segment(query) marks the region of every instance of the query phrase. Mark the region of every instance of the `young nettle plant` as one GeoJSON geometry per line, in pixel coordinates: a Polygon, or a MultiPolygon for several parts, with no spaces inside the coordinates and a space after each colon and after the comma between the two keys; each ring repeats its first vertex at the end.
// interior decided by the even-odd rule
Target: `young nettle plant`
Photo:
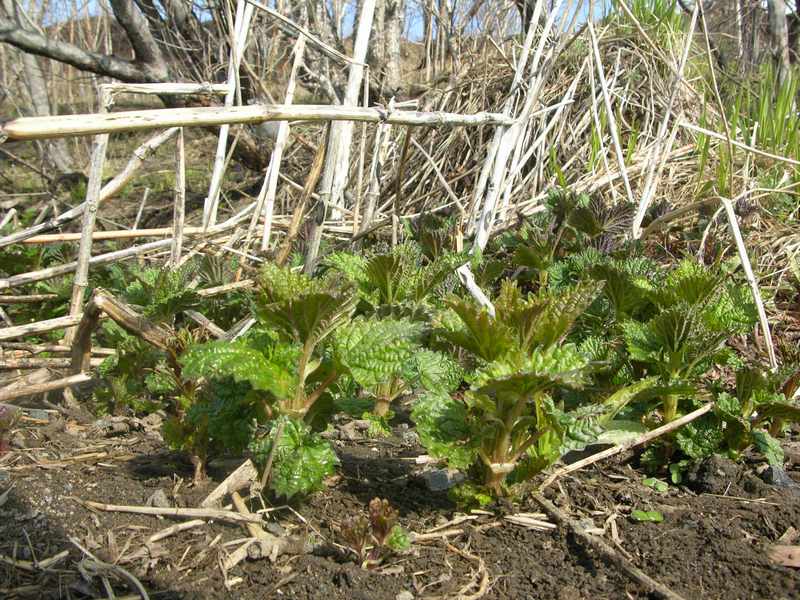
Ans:
{"type": "Polygon", "coordinates": [[[447,459],[453,467],[466,468],[478,462],[483,472],[483,484],[495,494],[502,494],[507,483],[526,479],[557,460],[566,449],[584,446],[595,438],[604,422],[613,417],[640,389],[651,384],[649,380],[618,392],[603,402],[590,403],[571,410],[565,409],[556,396],[562,390],[583,388],[589,381],[589,363],[566,338],[576,320],[595,298],[601,286],[595,283],[582,284],[556,294],[542,293],[524,296],[513,282],[506,281],[494,303],[496,315],[493,320],[485,310],[467,301],[452,301],[450,306],[458,321],[438,332],[441,337],[470,354],[475,369],[466,392],[450,395],[441,392],[426,394],[414,408],[413,414],[421,439],[430,453],[447,459]]]}
{"type": "Polygon", "coordinates": [[[634,374],[657,376],[666,391],[659,396],[662,421],[669,422],[680,416],[680,399],[694,397],[702,378],[713,365],[734,360],[736,356],[725,344],[733,335],[747,333],[756,323],[756,310],[746,286],[733,284],[719,267],[707,267],[688,259],[683,261],[660,281],[655,281],[647,292],[647,298],[652,306],[651,316],[643,320],[627,320],[622,325],[627,352],[634,374]]]}
{"type": "Polygon", "coordinates": [[[783,452],[776,438],[781,435],[786,424],[800,422],[800,406],[790,400],[797,390],[798,377],[790,377],[785,381],[777,375],[750,368],[741,370],[737,373],[735,393],[721,392],[716,396],[715,413],[719,420],[719,428],[724,431],[722,438],[723,445],[728,454],[735,458],[751,447],[756,447],[772,466],[783,467],[783,452]]]}
{"type": "Polygon", "coordinates": [[[442,288],[448,277],[452,277],[456,267],[465,261],[459,254],[445,253],[429,257],[415,243],[405,243],[395,247],[389,252],[368,257],[344,253],[332,254],[325,262],[330,268],[341,273],[357,287],[362,304],[360,312],[415,318],[426,316],[424,311],[435,300],[436,292],[442,288]]]}
{"type": "Polygon", "coordinates": [[[199,481],[205,479],[205,467],[210,447],[206,420],[197,418],[199,406],[210,400],[197,381],[183,375],[180,357],[196,344],[206,341],[202,330],[194,331],[179,320],[178,315],[184,311],[199,306],[200,297],[191,282],[195,276],[195,266],[187,265],[177,269],[134,269],[126,273],[122,271],[112,272],[112,277],[124,282],[123,297],[140,311],[141,318],[147,322],[149,327],[158,329],[164,334],[159,346],[155,346],[141,338],[130,334],[115,324],[103,325],[102,336],[117,348],[117,354],[103,362],[99,369],[106,383],[95,390],[95,400],[106,410],[114,411],[126,407],[138,413],[164,409],[167,415],[164,425],[164,439],[173,448],[188,452],[194,466],[194,480],[199,481]]]}
{"type": "Polygon", "coordinates": [[[359,515],[350,519],[342,524],[341,531],[341,536],[345,544],[358,558],[363,569],[368,569],[378,567],[391,552],[400,552],[408,549],[410,545],[408,534],[398,525],[399,515],[397,510],[392,508],[388,500],[375,498],[370,503],[368,509],[368,515],[359,515]]]}
{"type": "Polygon", "coordinates": [[[267,420],[266,427],[256,430],[250,446],[256,457],[267,461],[275,444],[278,451],[272,460],[282,462],[280,469],[296,473],[294,477],[271,477],[272,490],[287,497],[317,489],[336,460],[330,445],[315,432],[325,426],[333,408],[332,386],[345,375],[363,383],[377,386],[401,371],[403,364],[410,359],[414,339],[420,328],[405,320],[353,316],[358,298],[355,287],[336,273],[317,278],[268,264],[261,272],[255,310],[259,323],[248,335],[234,342],[218,341],[195,347],[181,359],[185,376],[218,381],[228,379],[247,384],[260,399],[262,412],[267,420]]]}
{"type": "Polygon", "coordinates": [[[613,250],[621,243],[622,233],[631,216],[631,211],[624,205],[613,207],[605,206],[600,200],[584,194],[576,194],[568,190],[556,189],[551,191],[545,201],[547,210],[531,218],[517,231],[498,240],[502,253],[511,253],[510,262],[517,268],[516,277],[525,282],[531,281],[536,289],[544,289],[551,285],[552,276],[557,275],[564,259],[589,251],[600,256],[613,250]]]}

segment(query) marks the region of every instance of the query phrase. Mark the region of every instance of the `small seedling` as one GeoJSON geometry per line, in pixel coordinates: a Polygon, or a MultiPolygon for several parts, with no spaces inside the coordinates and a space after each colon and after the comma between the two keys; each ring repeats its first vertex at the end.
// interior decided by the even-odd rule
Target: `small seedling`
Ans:
{"type": "Polygon", "coordinates": [[[664,518],[663,514],[658,511],[648,511],[634,510],[631,514],[632,519],[636,521],[643,522],[649,522],[658,523],[663,522],[664,518]]]}
{"type": "Polygon", "coordinates": [[[388,500],[375,498],[369,503],[368,516],[361,514],[349,520],[342,525],[341,532],[341,537],[350,550],[357,555],[364,569],[377,568],[391,552],[400,552],[406,550],[410,545],[410,540],[404,529],[397,524],[399,514],[397,510],[392,508],[388,500]]]}
{"type": "Polygon", "coordinates": [[[667,491],[669,487],[667,483],[661,480],[656,478],[650,477],[651,478],[646,478],[641,482],[646,486],[652,488],[658,492],[662,493],[667,491]]]}

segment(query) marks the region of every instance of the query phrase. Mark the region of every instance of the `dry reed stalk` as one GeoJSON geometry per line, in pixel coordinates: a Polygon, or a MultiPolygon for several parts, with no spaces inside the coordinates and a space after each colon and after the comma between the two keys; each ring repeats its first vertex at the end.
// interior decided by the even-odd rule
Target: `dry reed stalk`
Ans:
{"type": "Polygon", "coordinates": [[[745,244],[741,234],[733,205],[730,199],[722,198],[721,201],[727,217],[731,234],[734,238],[743,269],[751,291],[753,299],[757,309],[760,324],[767,348],[768,357],[771,369],[776,370],[778,365],[771,333],[758,282],[753,272],[745,244]]]}
{"type": "Polygon", "coordinates": [[[489,112],[469,114],[399,110],[390,113],[382,109],[373,107],[315,105],[294,105],[290,106],[253,104],[248,106],[218,107],[202,107],[124,111],[102,115],[97,114],[67,115],[56,117],[22,117],[0,124],[0,135],[5,135],[10,140],[32,140],[148,130],[169,127],[189,127],[260,123],[270,121],[305,121],[309,122],[332,121],[386,122],[395,125],[436,126],[443,125],[470,126],[493,125],[510,125],[515,121],[507,116],[489,112]]]}
{"type": "MultiPolygon", "coordinates": [[[[692,15],[690,24],[684,40],[683,48],[674,83],[671,88],[666,108],[651,155],[651,162],[645,182],[641,198],[632,225],[632,237],[637,240],[641,234],[641,225],[647,209],[655,194],[663,168],[667,161],[667,157],[675,137],[670,137],[669,144],[665,143],[672,110],[677,93],[682,87],[681,83],[684,78],[684,74],[698,18],[700,4],[695,4],[692,15]]],[[[683,118],[683,110],[679,110],[677,117],[678,122],[683,118]]]]}
{"type": "Polygon", "coordinates": [[[0,389],[0,402],[5,402],[17,398],[25,396],[32,396],[47,392],[63,389],[91,381],[92,377],[84,373],[80,373],[42,383],[34,384],[22,385],[15,383],[0,389]]]}
{"type": "MultiPolygon", "coordinates": [[[[259,217],[263,208],[264,226],[261,242],[261,250],[265,251],[269,246],[272,228],[275,198],[283,153],[289,134],[289,124],[286,120],[279,123],[278,133],[262,188],[260,192],[254,214],[244,245],[246,251],[249,245],[250,237],[255,229],[259,217]]],[[[293,102],[298,72],[303,60],[306,38],[302,35],[297,41],[294,48],[294,56],[292,68],[287,86],[284,102],[285,105],[291,105],[293,102]]]]}
{"type": "MultiPolygon", "coordinates": [[[[253,6],[242,0],[237,0],[236,16],[233,22],[234,31],[231,36],[231,52],[229,58],[227,80],[227,91],[225,95],[223,110],[231,108],[235,103],[238,87],[238,74],[248,34],[253,13],[253,6]]],[[[219,198],[223,176],[226,164],[226,153],[230,124],[224,123],[220,128],[208,194],[204,204],[203,215],[203,227],[213,226],[216,222],[219,198]]]]}
{"type": "MultiPolygon", "coordinates": [[[[86,206],[82,216],[81,233],[69,312],[70,316],[78,316],[82,309],[85,291],[88,286],[88,274],[92,245],[92,235],[94,231],[99,200],[101,192],[103,175],[109,138],[109,134],[100,134],[95,137],[89,170],[85,204],[86,206]]],[[[109,94],[101,88],[99,101],[101,114],[105,113],[110,109],[111,101],[109,94]]],[[[65,333],[65,345],[71,345],[73,337],[73,330],[69,327],[65,333]]]]}
{"type": "MultiPolygon", "coordinates": [[[[308,274],[315,268],[324,227],[328,205],[341,205],[348,172],[352,137],[354,125],[353,121],[338,121],[331,124],[327,145],[325,163],[321,178],[319,192],[321,200],[312,225],[306,252],[304,269],[308,274]]],[[[377,0],[362,0],[359,11],[358,22],[353,51],[353,61],[349,68],[347,84],[342,102],[342,108],[356,107],[361,87],[376,1],[377,0]]],[[[339,219],[339,212],[334,208],[333,215],[334,220],[339,219]]]]}
{"type": "Polygon", "coordinates": [[[59,317],[38,322],[4,328],[0,328],[0,341],[9,340],[69,327],[76,325],[80,322],[80,316],[69,316],[59,317]]]}
{"type": "Polygon", "coordinates": [[[176,161],[172,240],[170,259],[170,266],[177,267],[180,262],[183,243],[185,222],[186,182],[185,150],[184,141],[184,131],[182,127],[178,133],[176,144],[176,161]]]}

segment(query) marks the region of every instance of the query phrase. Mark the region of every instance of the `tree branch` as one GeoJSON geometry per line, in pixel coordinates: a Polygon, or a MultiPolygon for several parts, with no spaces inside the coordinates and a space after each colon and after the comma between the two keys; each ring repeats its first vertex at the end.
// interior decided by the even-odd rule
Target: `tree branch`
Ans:
{"type": "Polygon", "coordinates": [[[167,74],[163,64],[158,68],[137,60],[131,61],[112,56],[84,50],[72,44],[48,37],[34,31],[27,31],[9,18],[0,17],[0,42],[5,42],[23,51],[68,64],[78,69],[128,82],[167,82],[167,74]]]}
{"type": "Polygon", "coordinates": [[[164,80],[168,77],[168,70],[161,50],[154,38],[144,15],[134,4],[132,0],[110,0],[111,7],[117,20],[124,30],[133,48],[137,60],[155,70],[159,76],[159,81],[164,80]]]}

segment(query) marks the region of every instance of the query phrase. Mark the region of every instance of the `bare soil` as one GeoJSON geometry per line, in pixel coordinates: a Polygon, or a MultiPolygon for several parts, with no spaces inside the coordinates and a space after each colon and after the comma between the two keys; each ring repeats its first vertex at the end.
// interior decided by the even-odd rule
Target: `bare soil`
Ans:
{"type": "MultiPolygon", "coordinates": [[[[389,600],[419,598],[556,599],[638,599],[652,596],[561,527],[545,532],[526,529],[503,519],[508,513],[541,511],[533,501],[492,507],[490,512],[444,529],[461,531],[455,535],[414,544],[409,552],[389,557],[378,569],[364,571],[340,543],[339,526],[377,496],[388,499],[400,512],[401,525],[411,532],[428,533],[459,516],[445,493],[430,493],[419,477],[415,457],[424,453],[406,427],[401,424],[389,439],[336,441],[342,469],[325,490],[296,505],[271,511],[270,529],[278,533],[314,532],[327,542],[326,550],[311,554],[242,561],[224,576],[220,565],[248,534],[241,527],[213,521],[151,544],[147,538],[177,521],[144,515],[89,511],[81,501],[141,506],[160,491],[173,506],[196,506],[238,463],[232,458],[211,469],[212,480],[203,486],[191,487],[191,466],[179,455],[165,450],[156,431],[134,422],[133,430],[113,435],[62,421],[48,424],[30,423],[13,437],[16,448],[0,457],[0,493],[10,489],[0,515],[0,598],[109,598],[100,576],[81,575],[87,553],[104,562],[117,564],[136,576],[153,599],[260,598],[389,600]],[[35,564],[66,550],[70,555],[45,571],[35,564]]],[[[800,597],[800,571],[770,563],[766,549],[792,527],[800,529],[800,498],[793,490],[765,484],[752,469],[717,460],[695,474],[689,487],[658,492],[642,484],[643,475],[624,463],[604,464],[556,482],[545,494],[562,510],[596,528],[605,528],[605,539],[636,566],[687,599],[704,598],[781,600],[800,597]],[[636,522],[629,517],[633,509],[661,511],[662,523],[636,522]]],[[[116,598],[136,598],[135,590],[113,569],[105,575],[116,598]]]]}

